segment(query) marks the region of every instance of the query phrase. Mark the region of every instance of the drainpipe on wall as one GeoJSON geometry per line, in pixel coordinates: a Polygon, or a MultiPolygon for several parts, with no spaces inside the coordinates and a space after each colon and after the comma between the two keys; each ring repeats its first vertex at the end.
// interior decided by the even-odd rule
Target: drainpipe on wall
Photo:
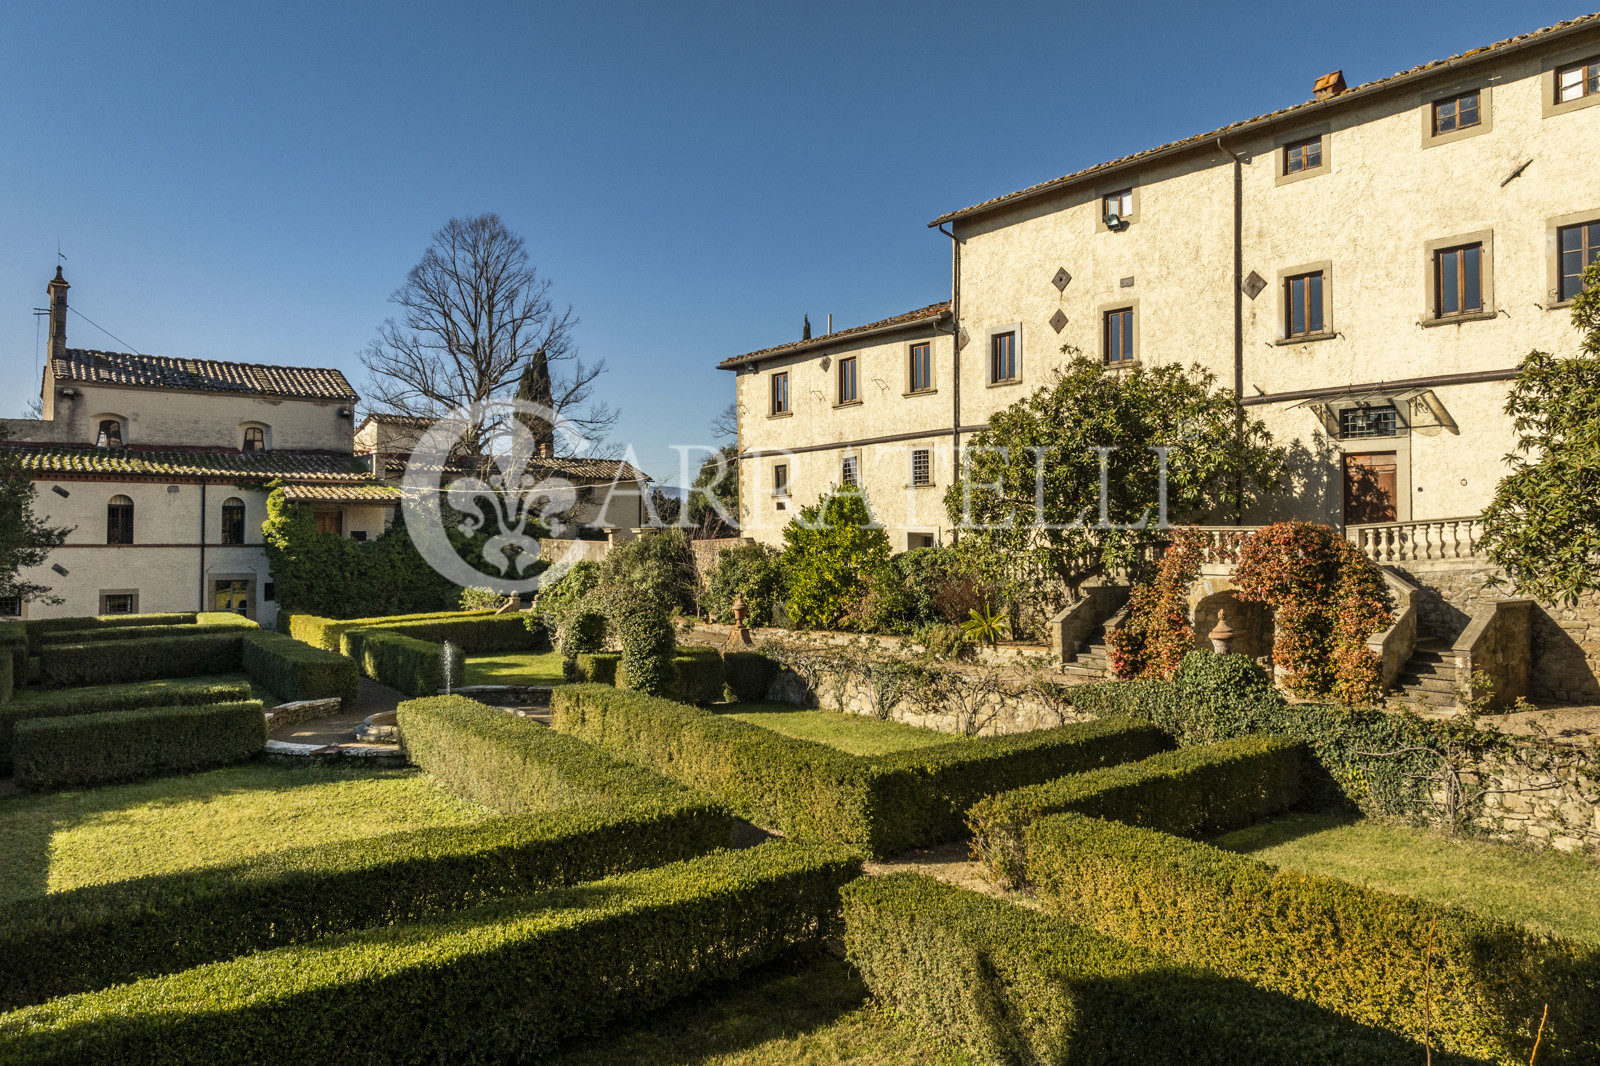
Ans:
{"type": "MultiPolygon", "coordinates": [[[[1233,334],[1234,346],[1235,444],[1242,447],[1244,432],[1243,387],[1243,260],[1242,237],[1242,157],[1227,148],[1219,136],[1216,142],[1219,149],[1233,160],[1233,276],[1232,280],[1234,316],[1233,334]]],[[[1235,477],[1235,524],[1241,526],[1244,495],[1242,471],[1235,477]]]]}
{"type": "MultiPolygon", "coordinates": [[[[950,332],[952,339],[952,401],[953,405],[952,422],[952,485],[960,478],[961,439],[960,435],[961,415],[960,332],[960,242],[952,230],[946,230],[942,224],[936,227],[952,241],[951,315],[950,332]]],[[[959,540],[959,527],[952,527],[952,541],[959,540]]]]}
{"type": "Polygon", "coordinates": [[[206,492],[207,482],[203,477],[200,481],[199,573],[199,605],[198,610],[202,612],[206,611],[206,569],[205,558],[206,492]]]}

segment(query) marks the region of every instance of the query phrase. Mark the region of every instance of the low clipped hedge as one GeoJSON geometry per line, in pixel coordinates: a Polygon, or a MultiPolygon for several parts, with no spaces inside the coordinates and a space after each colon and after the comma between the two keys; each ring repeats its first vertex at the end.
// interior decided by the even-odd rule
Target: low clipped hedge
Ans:
{"type": "Polygon", "coordinates": [[[197,612],[173,612],[168,613],[126,614],[35,619],[16,624],[24,626],[29,646],[29,654],[37,655],[45,635],[67,632],[80,632],[86,634],[97,631],[128,627],[142,627],[197,624],[197,612]]]}
{"type": "MultiPolygon", "coordinates": [[[[474,615],[427,619],[371,622],[369,626],[441,645],[447,641],[456,644],[467,656],[513,651],[537,651],[550,649],[542,627],[530,631],[521,613],[509,613],[504,615],[474,615]]],[[[347,630],[341,636],[341,650],[344,639],[352,630],[347,630]]]]}
{"type": "Polygon", "coordinates": [[[1300,799],[1304,750],[1298,742],[1276,737],[1245,737],[1213,745],[1160,753],[1139,761],[1073,775],[987,797],[970,809],[967,819],[974,837],[974,851],[996,880],[1010,887],[1021,884],[1025,876],[1025,829],[1047,815],[1072,811],[1183,835],[1212,835],[1247,826],[1294,805],[1300,799]]]}
{"type": "Polygon", "coordinates": [[[357,664],[362,675],[413,697],[432,696],[444,686],[444,674],[441,645],[401,635],[393,630],[372,628],[346,632],[342,639],[346,654],[357,664]]]}
{"type": "Polygon", "coordinates": [[[16,680],[14,666],[14,659],[11,655],[0,653],[0,705],[9,704],[13,698],[16,680]]]}
{"type": "Polygon", "coordinates": [[[225,616],[233,621],[218,620],[188,625],[180,624],[95,629],[84,631],[60,631],[41,634],[38,641],[41,650],[61,644],[112,644],[119,641],[185,637],[216,634],[221,629],[258,629],[256,622],[230,613],[225,616]]]}
{"type": "Polygon", "coordinates": [[[493,617],[493,610],[480,610],[471,612],[453,611],[353,619],[336,619],[307,614],[294,614],[290,617],[288,634],[298,640],[329,651],[340,652],[340,639],[343,633],[351,629],[374,626],[389,626],[404,622],[493,617]]]}
{"type": "Polygon", "coordinates": [[[730,844],[732,820],[719,805],[681,789],[669,793],[658,789],[647,796],[625,797],[553,811],[492,819],[474,825],[430,828],[351,841],[289,848],[231,864],[76,889],[10,903],[0,915],[0,957],[31,960],[28,966],[0,966],[0,1010],[183,969],[209,962],[355,930],[417,920],[545,888],[574,884],[697,856],[730,844]]]}
{"type": "Polygon", "coordinates": [[[17,724],[26,719],[49,718],[159,707],[192,706],[243,701],[253,698],[249,682],[178,679],[169,679],[64,691],[35,691],[24,693],[11,703],[0,707],[0,776],[11,774],[13,741],[17,724]]]}
{"type": "Polygon", "coordinates": [[[910,872],[854,881],[842,891],[846,951],[872,993],[919,1028],[971,1050],[981,1062],[1001,1063],[1170,1066],[1351,1066],[1422,1061],[1424,1048],[1398,1035],[1355,1024],[1328,1011],[1187,965],[1033,910],[910,872]]]}
{"type": "Polygon", "coordinates": [[[684,795],[684,787],[649,770],[613,758],[592,745],[554,731],[533,719],[516,716],[456,694],[401,702],[397,711],[401,740],[411,762],[431,774],[452,791],[476,803],[507,814],[529,812],[620,797],[645,797],[657,794],[684,795]]]}
{"type": "Polygon", "coordinates": [[[26,623],[18,620],[0,621],[0,657],[11,659],[11,668],[14,682],[18,687],[27,681],[27,664],[30,653],[26,623]]]}
{"type": "Polygon", "coordinates": [[[765,654],[753,651],[736,651],[723,654],[723,662],[727,689],[736,702],[759,702],[765,700],[769,689],[779,672],[779,665],[765,654]]]}
{"type": "Polygon", "coordinates": [[[579,654],[575,659],[576,679],[580,682],[615,686],[621,661],[621,652],[595,652],[579,654]]]}
{"type": "Polygon", "coordinates": [[[956,740],[943,745],[873,757],[860,757],[675,702],[596,684],[559,686],[552,694],[552,727],[723,800],[742,816],[796,840],[846,843],[878,856],[964,837],[964,813],[982,796],[1148,755],[1166,747],[1165,735],[1150,725],[1125,721],[1099,721],[1016,735],[956,740]]]}
{"type": "Polygon", "coordinates": [[[725,675],[722,657],[714,650],[684,654],[681,648],[679,653],[671,659],[674,683],[673,688],[673,697],[681,702],[705,706],[722,701],[725,687],[725,675]]]}
{"type": "Polygon", "coordinates": [[[859,873],[859,861],[839,849],[773,844],[495,903],[443,918],[367,930],[199,967],[0,1015],[0,1060],[23,1066],[48,1063],[151,1062],[213,1066],[220,1062],[499,1062],[541,1057],[560,1045],[796,950],[815,947],[836,931],[840,887],[859,873]]]}
{"type": "Polygon", "coordinates": [[[1172,835],[1072,813],[1045,818],[1028,829],[1028,875],[1049,910],[1132,943],[1163,951],[1177,960],[1327,1008],[1355,1021],[1423,1039],[1426,997],[1434,1047],[1499,1062],[1527,1062],[1545,1003],[1550,1007],[1538,1062],[1600,1062],[1600,948],[1533,933],[1513,925],[1453,908],[1271,865],[1172,835]]]}
{"type": "Polygon", "coordinates": [[[355,707],[359,692],[359,671],[356,662],[341,655],[316,648],[279,633],[264,630],[246,635],[241,651],[241,665],[253,680],[286,701],[339,698],[345,708],[355,707]]]}
{"type": "Polygon", "coordinates": [[[23,720],[17,723],[14,750],[14,776],[19,788],[36,790],[101,784],[166,773],[195,771],[229,764],[249,758],[265,747],[266,733],[262,702],[255,700],[210,705],[165,707],[23,720]]]}
{"type": "Polygon", "coordinates": [[[190,636],[136,639],[117,642],[114,647],[101,642],[42,646],[39,655],[42,680],[48,685],[69,687],[113,684],[156,679],[236,672],[240,669],[244,635],[240,630],[223,629],[190,636]]]}

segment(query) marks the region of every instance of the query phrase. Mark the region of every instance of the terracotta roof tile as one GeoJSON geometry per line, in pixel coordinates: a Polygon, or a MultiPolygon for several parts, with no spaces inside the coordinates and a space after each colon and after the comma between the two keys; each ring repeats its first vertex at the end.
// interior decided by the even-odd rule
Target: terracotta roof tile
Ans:
{"type": "MultiPolygon", "coordinates": [[[[590,482],[636,481],[649,483],[649,477],[625,461],[621,460],[579,457],[556,457],[530,460],[529,471],[536,477],[555,475],[590,482]]],[[[384,453],[385,476],[391,478],[402,478],[410,459],[409,453],[384,453]]],[[[464,473],[468,467],[459,464],[459,470],[464,473]]],[[[370,456],[370,451],[362,454],[370,456]]]]}
{"type": "Polygon", "coordinates": [[[149,388],[175,388],[308,399],[355,402],[358,396],[340,370],[176,358],[69,348],[63,356],[52,358],[52,368],[58,381],[149,388]]]}
{"type": "Polygon", "coordinates": [[[1339,106],[1353,99],[1379,93],[1400,83],[1443,67],[1485,59],[1499,52],[1536,43],[1548,37],[1600,24],[1600,12],[1569,20],[1443,59],[1427,62],[1392,75],[1359,85],[1325,100],[1312,100],[1244,120],[1210,131],[1105,162],[943,215],[929,223],[929,227],[979,214],[1070,185],[1089,177],[1170,152],[1204,144],[1251,127],[1281,120],[1312,109],[1339,106]]]}
{"type": "Polygon", "coordinates": [[[950,301],[945,300],[910,312],[832,333],[772,347],[725,359],[717,365],[719,369],[736,369],[744,363],[816,348],[868,333],[892,330],[897,327],[909,327],[937,320],[950,312],[950,301]]]}
{"type": "Polygon", "coordinates": [[[367,480],[365,469],[348,453],[280,451],[243,452],[217,449],[177,449],[111,448],[50,444],[7,443],[0,446],[19,454],[22,467],[36,478],[84,476],[158,480],[178,478],[279,478],[337,484],[358,484],[367,480]]]}
{"type": "Polygon", "coordinates": [[[402,497],[401,490],[392,486],[372,484],[350,485],[320,485],[290,484],[284,486],[284,496],[287,501],[301,503],[334,502],[359,503],[398,503],[402,497]]]}

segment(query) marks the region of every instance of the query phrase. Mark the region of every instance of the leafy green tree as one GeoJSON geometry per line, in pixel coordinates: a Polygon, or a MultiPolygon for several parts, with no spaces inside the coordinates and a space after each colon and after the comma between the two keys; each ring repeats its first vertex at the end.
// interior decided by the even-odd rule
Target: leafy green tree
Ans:
{"type": "Polygon", "coordinates": [[[1056,380],[1000,412],[967,444],[961,477],[946,491],[945,506],[978,573],[995,582],[1008,602],[1046,593],[1045,609],[1094,575],[1113,569],[1142,570],[1149,552],[1166,538],[1159,521],[1194,523],[1232,519],[1257,497],[1281,483],[1285,457],[1261,421],[1246,418],[1208,370],[1171,364],[1109,373],[1098,363],[1079,357],[1056,371],[1056,380]],[[1166,516],[1157,508],[1162,462],[1157,448],[1165,448],[1166,516]]]}
{"type": "MultiPolygon", "coordinates": [[[[52,549],[63,543],[71,527],[48,527],[32,510],[35,492],[31,478],[15,452],[0,446],[0,596],[17,597],[24,601],[62,602],[60,598],[52,595],[50,587],[22,579],[21,570],[43,565],[52,549]]],[[[0,424],[0,444],[10,437],[10,429],[0,424]]]]}
{"type": "Polygon", "coordinates": [[[1485,529],[1482,544],[1489,558],[1504,570],[1516,592],[1548,601],[1574,602],[1583,593],[1600,591],[1600,260],[1584,272],[1585,289],[1573,302],[1572,321],[1582,336],[1576,356],[1562,359],[1540,351],[1531,352],[1514,382],[1505,409],[1514,419],[1517,450],[1505,458],[1512,470],[1501,481],[1483,517],[1485,529]]]}
{"type": "Polygon", "coordinates": [[[665,613],[688,613],[693,611],[697,589],[697,573],[686,535],[681,529],[669,528],[641,536],[613,546],[601,564],[600,585],[625,588],[631,595],[652,601],[665,613]]]}
{"type": "Polygon", "coordinates": [[[750,626],[762,627],[771,626],[774,607],[783,602],[788,594],[779,551],[768,545],[752,542],[721,551],[715,566],[709,571],[704,603],[709,617],[719,623],[732,623],[732,606],[736,597],[742,596],[749,610],[747,621],[750,626]]]}
{"type": "MultiPolygon", "coordinates": [[[[536,405],[554,411],[553,385],[546,350],[541,347],[533,352],[522,371],[514,397],[518,401],[536,405]]],[[[554,427],[549,421],[531,414],[519,412],[515,417],[524,424],[534,439],[537,453],[543,455],[554,455],[554,427]]]]}
{"type": "Polygon", "coordinates": [[[836,487],[815,504],[805,507],[784,529],[783,565],[789,588],[788,609],[791,623],[800,628],[833,628],[859,596],[867,575],[887,567],[891,550],[886,532],[874,520],[866,497],[856,487],[836,487]]]}

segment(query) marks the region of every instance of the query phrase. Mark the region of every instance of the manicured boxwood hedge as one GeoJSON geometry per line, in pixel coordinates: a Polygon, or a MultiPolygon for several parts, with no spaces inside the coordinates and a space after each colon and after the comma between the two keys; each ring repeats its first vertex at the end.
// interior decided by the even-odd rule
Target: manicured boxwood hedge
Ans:
{"type": "Polygon", "coordinates": [[[1218,744],[1157,754],[1143,760],[1069,776],[987,797],[968,811],[968,823],[974,834],[974,851],[999,883],[1015,886],[1025,877],[1025,827],[1047,815],[1071,811],[1185,835],[1217,834],[1246,826],[1292,806],[1300,799],[1304,750],[1298,742],[1276,737],[1244,737],[1218,744]]]}
{"type": "Polygon", "coordinates": [[[240,630],[221,628],[216,631],[191,636],[125,640],[115,644],[91,643],[48,645],[41,647],[39,655],[43,680],[46,684],[58,686],[91,686],[166,678],[237,672],[241,666],[241,645],[245,635],[240,630]]]}
{"type": "Polygon", "coordinates": [[[431,774],[456,794],[506,814],[530,812],[621,797],[687,794],[682,786],[647,769],[615,759],[598,748],[552,730],[533,719],[517,716],[458,695],[409,700],[398,705],[398,720],[402,743],[411,762],[431,774]]]}
{"type": "Polygon", "coordinates": [[[26,683],[29,652],[26,623],[21,621],[0,621],[0,656],[11,659],[14,684],[19,687],[26,683]]]}
{"type": "Polygon", "coordinates": [[[340,651],[340,636],[350,629],[412,621],[492,617],[493,611],[482,610],[469,612],[456,611],[349,619],[335,619],[307,614],[294,614],[290,617],[288,634],[296,639],[328,651],[340,651]]]}
{"type": "Polygon", "coordinates": [[[13,754],[16,785],[31,790],[95,785],[166,773],[195,771],[233,763],[251,757],[264,747],[266,736],[262,702],[255,700],[230,703],[141,709],[59,717],[25,719],[17,723],[13,754]]]}
{"type": "Polygon", "coordinates": [[[31,960],[27,966],[0,966],[0,1010],[271,948],[355,930],[410,921],[545,888],[573,884],[700,855],[729,845],[733,821],[721,805],[680,788],[546,812],[493,819],[473,825],[431,828],[347,842],[289,848],[236,863],[83,888],[10,903],[0,914],[0,958],[31,960]]]}
{"type": "Polygon", "coordinates": [[[110,628],[50,632],[39,635],[40,650],[62,644],[110,644],[121,641],[180,637],[215,634],[221,629],[257,629],[256,622],[230,613],[226,617],[232,621],[219,620],[189,625],[169,625],[110,628]]]}
{"type": "Polygon", "coordinates": [[[859,757],[679,703],[600,685],[571,685],[555,688],[552,697],[553,727],[723,800],[742,816],[796,840],[841,842],[880,856],[964,837],[964,812],[986,795],[1148,755],[1166,747],[1165,735],[1148,724],[1106,720],[1004,737],[977,738],[881,756],[859,757]]]}
{"type": "Polygon", "coordinates": [[[168,679],[98,687],[56,691],[33,691],[22,693],[11,703],[0,707],[0,777],[12,772],[12,747],[17,723],[25,719],[58,717],[158,707],[201,705],[243,701],[253,698],[248,681],[220,681],[194,679],[168,679]]]}
{"type": "Polygon", "coordinates": [[[837,930],[839,887],[859,873],[859,861],[838,849],[772,844],[478,907],[454,916],[355,933],[213,964],[0,1015],[0,1060],[20,1065],[95,1062],[213,1065],[225,1062],[498,1062],[535,1060],[561,1045],[797,949],[814,947],[837,930]]]}
{"type": "Polygon", "coordinates": [[[14,659],[11,655],[0,652],[0,705],[7,704],[13,699],[16,679],[14,668],[14,659]]]}
{"type": "Polygon", "coordinates": [[[753,651],[724,652],[723,659],[727,688],[733,700],[740,702],[757,702],[765,700],[769,689],[779,672],[779,665],[765,654],[753,651]]]}
{"type": "Polygon", "coordinates": [[[609,685],[615,685],[621,661],[621,652],[597,652],[579,654],[576,658],[577,680],[586,683],[609,685]]]}
{"type": "Polygon", "coordinates": [[[984,1063],[1174,1066],[1362,1066],[1423,1061],[1423,1048],[1399,1036],[1356,1024],[1324,1010],[1171,960],[1057,918],[912,873],[856,880],[843,890],[845,939],[848,955],[873,993],[924,1030],[970,1049],[984,1063]]]}
{"type": "MultiPolygon", "coordinates": [[[[439,644],[449,641],[459,646],[467,656],[513,651],[537,651],[550,649],[542,627],[530,632],[522,613],[509,613],[505,615],[476,615],[429,619],[372,622],[356,629],[375,628],[390,631],[412,638],[439,644]]],[[[345,641],[355,630],[346,629],[340,638],[341,650],[345,641]]]]}
{"type": "Polygon", "coordinates": [[[355,707],[359,692],[359,671],[356,663],[341,655],[316,648],[279,633],[263,630],[247,635],[242,648],[241,665],[253,680],[286,701],[310,700],[338,697],[345,708],[355,707]]]}
{"type": "Polygon", "coordinates": [[[43,638],[47,634],[74,631],[85,633],[115,628],[196,624],[198,616],[196,612],[175,612],[167,613],[127,614],[92,616],[80,616],[29,620],[18,624],[25,627],[29,645],[29,654],[37,655],[43,638]]]}
{"type": "Polygon", "coordinates": [[[1538,1062],[1600,1062],[1600,948],[1531,933],[1507,923],[1448,907],[1271,865],[1166,833],[1065,813],[1044,819],[1028,829],[1028,875],[1049,910],[1135,944],[1159,949],[1178,960],[1325,1007],[1355,1021],[1423,1038],[1425,994],[1434,1047],[1497,1061],[1527,1062],[1545,1003],[1550,1011],[1538,1062]]]}
{"type": "Polygon", "coordinates": [[[672,697],[682,702],[705,706],[723,701],[725,685],[725,673],[721,655],[713,649],[690,651],[682,648],[671,660],[674,681],[672,697]]]}

